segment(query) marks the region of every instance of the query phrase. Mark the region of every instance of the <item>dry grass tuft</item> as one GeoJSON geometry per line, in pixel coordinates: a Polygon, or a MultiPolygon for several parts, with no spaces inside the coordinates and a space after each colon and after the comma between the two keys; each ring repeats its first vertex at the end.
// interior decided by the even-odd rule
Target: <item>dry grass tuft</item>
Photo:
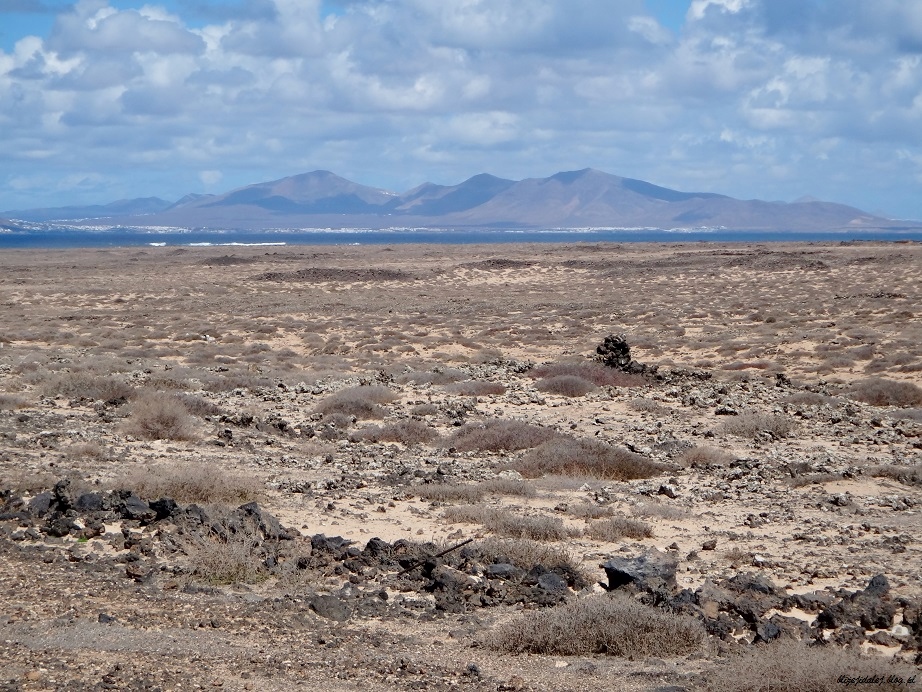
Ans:
{"type": "Polygon", "coordinates": [[[0,393],[0,411],[26,408],[30,405],[27,399],[19,395],[13,394],[0,393]]]}
{"type": "Polygon", "coordinates": [[[888,406],[909,407],[922,405],[922,388],[912,383],[890,380],[883,378],[871,378],[855,382],[848,394],[856,400],[876,406],[888,406]]]}
{"type": "Polygon", "coordinates": [[[51,376],[41,382],[38,389],[41,395],[51,397],[80,398],[95,400],[112,401],[122,399],[130,399],[136,392],[135,388],[122,380],[112,376],[103,376],[82,372],[72,372],[68,373],[59,373],[51,376]]]}
{"type": "Polygon", "coordinates": [[[534,449],[511,466],[528,479],[550,474],[559,475],[580,476],[621,481],[652,477],[664,471],[664,466],[627,450],[620,449],[594,440],[580,440],[570,437],[559,435],[534,449]]]}
{"type": "Polygon", "coordinates": [[[486,636],[486,646],[505,652],[581,656],[603,654],[627,658],[683,656],[701,650],[706,638],[703,626],[693,618],[669,614],[620,597],[605,594],[589,597],[536,613],[531,613],[498,628],[486,636]]]}
{"type": "Polygon", "coordinates": [[[735,457],[725,450],[719,448],[707,446],[694,447],[681,453],[677,460],[682,466],[725,466],[734,461],[735,457]]]}
{"type": "Polygon", "coordinates": [[[140,395],[132,402],[128,419],[122,424],[125,433],[147,440],[164,440],[192,441],[198,439],[198,422],[189,411],[181,398],[174,395],[155,392],[147,392],[140,395]]]}
{"type": "Polygon", "coordinates": [[[718,427],[721,433],[754,439],[762,433],[767,433],[774,437],[785,438],[795,430],[796,425],[793,420],[781,414],[746,413],[737,416],[731,417],[718,427]]]}
{"type": "Polygon", "coordinates": [[[361,429],[352,434],[351,439],[355,441],[382,442],[398,442],[406,446],[431,442],[438,437],[438,433],[432,428],[420,421],[409,419],[381,426],[373,425],[361,429]]]}
{"type": "Polygon", "coordinates": [[[612,517],[607,519],[591,522],[586,530],[586,534],[592,538],[601,541],[614,542],[624,538],[630,538],[638,540],[653,537],[652,527],[645,522],[625,517],[612,517]]]}
{"type": "Polygon", "coordinates": [[[648,384],[642,376],[629,374],[616,369],[610,368],[596,362],[581,362],[554,363],[535,366],[527,374],[534,379],[545,379],[566,376],[578,377],[588,381],[597,386],[632,387],[642,386],[648,384]]]}
{"type": "MultiPolygon", "coordinates": [[[[536,565],[541,565],[549,569],[563,569],[574,574],[581,574],[581,561],[565,550],[554,546],[550,546],[532,540],[489,537],[475,544],[479,553],[484,560],[491,563],[504,562],[511,564],[525,570],[529,570],[536,565]]],[[[586,583],[591,583],[591,578],[585,577],[586,583]]]]}
{"type": "Polygon", "coordinates": [[[905,690],[906,684],[886,683],[888,676],[901,677],[904,681],[919,673],[913,666],[884,658],[866,658],[833,646],[809,645],[787,640],[780,640],[765,646],[754,647],[741,655],[732,657],[704,674],[702,689],[706,692],[773,692],[777,691],[818,692],[835,692],[848,688],[843,679],[879,676],[882,682],[870,686],[877,690],[905,690]]]}
{"type": "Polygon", "coordinates": [[[445,392],[462,396],[494,396],[504,394],[507,388],[502,384],[488,381],[474,380],[469,380],[447,385],[444,388],[445,392]]]}
{"type": "Polygon", "coordinates": [[[269,576],[264,564],[265,550],[261,536],[254,530],[248,529],[237,533],[228,533],[223,536],[213,533],[203,536],[196,536],[186,549],[193,567],[191,575],[193,580],[215,585],[241,584],[254,584],[265,580],[269,576]]]}
{"type": "Polygon", "coordinates": [[[513,451],[532,448],[561,435],[552,429],[509,420],[488,420],[481,424],[467,424],[455,432],[448,440],[449,445],[461,451],[513,451]]]}
{"type": "Polygon", "coordinates": [[[565,539],[570,533],[562,520],[556,517],[534,516],[525,516],[506,510],[487,507],[480,505],[448,507],[443,514],[443,519],[449,523],[463,523],[482,524],[486,530],[499,536],[522,539],[555,541],[565,539]]]}
{"type": "Polygon", "coordinates": [[[535,386],[539,391],[569,397],[581,397],[597,389],[597,386],[588,380],[576,375],[560,375],[540,380],[535,386]]]}
{"type": "Polygon", "coordinates": [[[325,415],[340,414],[361,419],[379,419],[384,417],[385,411],[381,405],[393,401],[398,397],[387,387],[377,385],[360,386],[343,389],[322,401],[317,407],[316,411],[325,415]]]}
{"type": "Polygon", "coordinates": [[[653,499],[641,501],[630,509],[635,516],[648,517],[653,517],[666,520],[678,521],[689,518],[691,514],[688,510],[678,507],[660,502],[653,499]]]}
{"type": "Polygon", "coordinates": [[[425,485],[415,488],[416,492],[421,499],[427,500],[433,502],[460,502],[473,503],[478,502],[484,498],[484,491],[477,485],[468,485],[441,483],[434,483],[436,484],[425,485]]]}
{"type": "Polygon", "coordinates": [[[265,493],[263,483],[255,477],[228,471],[213,464],[202,463],[188,466],[170,465],[149,467],[126,474],[112,483],[115,488],[132,490],[140,497],[153,500],[168,496],[179,503],[237,505],[262,499],[265,493]]]}
{"type": "Polygon", "coordinates": [[[880,465],[869,469],[870,474],[875,477],[879,477],[890,478],[906,485],[915,486],[922,486],[922,466],[886,465],[880,465]]]}

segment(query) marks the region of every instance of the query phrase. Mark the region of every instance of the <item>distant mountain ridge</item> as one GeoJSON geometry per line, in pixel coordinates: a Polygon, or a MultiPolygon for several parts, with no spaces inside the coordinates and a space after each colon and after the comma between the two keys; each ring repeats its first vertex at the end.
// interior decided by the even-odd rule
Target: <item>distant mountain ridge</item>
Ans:
{"type": "Polygon", "coordinates": [[[738,230],[805,230],[888,229],[895,223],[846,205],[803,199],[793,203],[740,200],[716,193],[677,191],[637,179],[625,178],[589,168],[558,173],[546,178],[509,180],[483,173],[451,186],[426,183],[400,194],[355,183],[328,171],[320,170],[242,187],[217,195],[191,194],[172,204],[156,197],[123,200],[106,205],[0,212],[3,216],[30,221],[69,221],[87,225],[161,226],[250,230],[289,228],[385,228],[392,227],[443,228],[639,228],[678,229],[723,228],[738,230]]]}

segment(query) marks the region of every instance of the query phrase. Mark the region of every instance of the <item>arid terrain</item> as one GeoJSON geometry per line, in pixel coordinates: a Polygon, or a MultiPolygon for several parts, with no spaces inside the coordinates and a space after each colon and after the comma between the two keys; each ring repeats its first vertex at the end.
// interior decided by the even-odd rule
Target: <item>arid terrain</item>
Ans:
{"type": "Polygon", "coordinates": [[[883,676],[879,689],[912,689],[922,655],[922,245],[845,242],[838,244],[601,244],[440,246],[212,247],[3,252],[0,263],[0,690],[370,690],[832,690],[858,686],[859,676],[883,676]],[[596,349],[608,335],[625,335],[634,364],[623,369],[598,362],[596,349]]]}

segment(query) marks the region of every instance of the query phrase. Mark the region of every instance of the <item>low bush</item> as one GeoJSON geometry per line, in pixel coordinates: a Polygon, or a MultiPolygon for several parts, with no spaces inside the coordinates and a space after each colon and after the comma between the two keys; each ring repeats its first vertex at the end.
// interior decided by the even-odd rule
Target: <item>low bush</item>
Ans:
{"type": "Polygon", "coordinates": [[[631,507],[632,515],[644,517],[655,517],[661,519],[677,521],[689,518],[691,514],[688,510],[661,502],[651,498],[652,499],[644,500],[631,507]]]}
{"type": "Polygon", "coordinates": [[[780,640],[764,646],[752,647],[741,655],[733,656],[702,674],[702,691],[709,692],[836,692],[849,687],[846,681],[878,676],[881,683],[869,685],[875,689],[893,692],[905,689],[905,681],[918,673],[918,669],[908,664],[882,657],[870,658],[830,645],[810,645],[788,640],[780,640]],[[886,681],[891,676],[904,679],[902,684],[886,681]]]}
{"type": "Polygon", "coordinates": [[[476,549],[484,563],[494,563],[505,562],[530,571],[536,564],[552,570],[559,569],[582,577],[580,587],[592,583],[591,577],[583,576],[580,561],[565,550],[537,542],[533,540],[489,537],[475,544],[476,549]]]}
{"type": "Polygon", "coordinates": [[[576,518],[585,519],[598,519],[610,517],[615,514],[614,508],[609,505],[598,505],[585,502],[581,502],[572,505],[568,505],[566,510],[567,514],[576,518]]]}
{"type": "Polygon", "coordinates": [[[504,394],[507,388],[502,384],[488,381],[472,380],[469,380],[447,385],[443,389],[448,393],[463,396],[492,396],[504,394]]]}
{"type": "Polygon", "coordinates": [[[352,434],[351,438],[355,441],[382,442],[398,442],[406,446],[431,442],[438,437],[438,433],[432,428],[420,421],[409,419],[381,426],[374,425],[363,428],[352,434]]]}
{"type": "Polygon", "coordinates": [[[735,456],[725,450],[719,448],[707,446],[695,447],[686,450],[679,455],[677,459],[678,463],[684,466],[725,466],[734,461],[735,456]]]}
{"type": "Polygon", "coordinates": [[[628,405],[632,410],[647,413],[664,413],[668,410],[657,402],[653,400],[645,398],[635,398],[630,401],[628,405]]]}
{"type": "Polygon", "coordinates": [[[0,411],[7,410],[14,410],[28,407],[29,403],[25,397],[19,395],[13,394],[0,393],[0,411]]]}
{"type": "Polygon", "coordinates": [[[855,383],[849,392],[850,396],[856,400],[876,406],[888,406],[909,407],[922,405],[922,388],[912,383],[891,380],[883,378],[869,378],[855,383]]]}
{"type": "Polygon", "coordinates": [[[147,440],[166,440],[191,441],[198,438],[198,422],[186,407],[181,398],[174,395],[152,392],[139,395],[131,405],[129,416],[123,425],[123,432],[147,440]]]}
{"type": "Polygon", "coordinates": [[[559,375],[538,381],[535,386],[539,391],[569,397],[577,397],[584,396],[589,393],[596,390],[597,386],[588,380],[576,375],[559,375]]]}
{"type": "Polygon", "coordinates": [[[457,502],[476,503],[483,499],[485,492],[477,485],[467,485],[447,483],[435,483],[414,488],[420,498],[433,502],[457,502]]]}
{"type": "Polygon", "coordinates": [[[499,627],[486,636],[486,646],[503,652],[582,656],[601,654],[636,659],[650,656],[665,657],[687,655],[701,650],[707,636],[701,623],[690,617],[670,614],[638,603],[623,597],[605,594],[592,596],[543,611],[531,613],[499,627]]]}
{"type": "Polygon", "coordinates": [[[653,533],[652,527],[645,522],[625,517],[613,517],[591,522],[585,532],[590,537],[600,541],[613,542],[625,538],[630,538],[639,540],[652,537],[653,533]]]}
{"type": "Polygon", "coordinates": [[[552,474],[557,475],[582,476],[621,481],[652,477],[659,474],[665,469],[664,465],[656,463],[630,451],[617,448],[595,440],[579,440],[575,438],[559,435],[538,446],[511,466],[528,479],[552,474]]]}
{"type": "Polygon", "coordinates": [[[133,490],[138,496],[151,500],[169,496],[179,503],[214,504],[237,506],[241,504],[262,499],[265,493],[263,483],[257,477],[229,471],[208,462],[183,466],[175,465],[152,466],[130,472],[112,482],[113,488],[133,490]]]}
{"type": "Polygon", "coordinates": [[[487,494],[492,495],[499,495],[523,497],[535,497],[537,493],[533,485],[527,481],[507,478],[495,478],[484,481],[480,484],[480,488],[487,494]]]}
{"type": "Polygon", "coordinates": [[[317,412],[327,415],[334,414],[342,414],[360,419],[379,419],[384,417],[385,411],[381,405],[392,401],[398,397],[387,387],[376,385],[370,386],[360,386],[344,389],[323,400],[316,408],[317,412]]]}
{"type": "Polygon", "coordinates": [[[793,432],[796,426],[793,420],[782,414],[745,413],[727,419],[718,429],[723,433],[748,438],[755,438],[761,433],[768,433],[775,437],[782,438],[786,437],[793,432]]]}
{"type": "Polygon", "coordinates": [[[448,440],[449,445],[461,451],[513,451],[532,448],[561,435],[554,430],[517,421],[496,419],[479,424],[475,423],[467,424],[456,431],[448,440]]]}
{"type": "Polygon", "coordinates": [[[564,376],[575,376],[588,381],[597,386],[631,387],[642,386],[648,383],[642,376],[630,374],[592,361],[544,364],[536,366],[529,370],[528,375],[534,379],[546,379],[564,376]]]}
{"type": "Polygon", "coordinates": [[[555,517],[537,516],[525,516],[506,510],[487,507],[479,505],[448,507],[443,514],[443,519],[450,523],[464,523],[481,524],[487,530],[499,536],[511,538],[554,541],[566,538],[570,533],[561,519],[555,517]]]}
{"type": "Polygon", "coordinates": [[[397,377],[396,381],[400,384],[405,384],[410,383],[418,385],[423,385],[427,384],[436,385],[448,385],[463,380],[466,376],[464,372],[453,368],[437,368],[432,371],[412,371],[404,373],[397,377]]]}
{"type": "Polygon", "coordinates": [[[191,576],[193,580],[215,585],[222,585],[239,583],[252,584],[262,582],[269,576],[263,560],[267,557],[261,536],[254,531],[249,530],[221,535],[211,533],[205,536],[198,536],[185,548],[193,566],[191,576]]]}
{"type": "Polygon", "coordinates": [[[436,415],[439,413],[439,409],[437,405],[431,403],[415,404],[410,410],[410,414],[417,416],[427,416],[436,415]]]}
{"type": "Polygon", "coordinates": [[[877,477],[890,478],[906,485],[915,486],[922,486],[922,466],[886,465],[874,466],[869,470],[872,476],[877,477]]]}
{"type": "Polygon", "coordinates": [[[134,387],[122,380],[112,376],[100,376],[94,374],[79,372],[53,374],[39,385],[40,394],[51,397],[80,398],[108,401],[132,398],[136,391],[134,387]]]}

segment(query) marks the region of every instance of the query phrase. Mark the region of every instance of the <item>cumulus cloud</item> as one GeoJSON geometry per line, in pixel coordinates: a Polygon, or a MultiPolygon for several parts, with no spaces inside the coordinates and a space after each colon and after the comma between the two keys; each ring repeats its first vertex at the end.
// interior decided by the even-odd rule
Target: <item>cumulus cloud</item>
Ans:
{"type": "MultiPolygon", "coordinates": [[[[0,198],[0,209],[155,194],[170,198],[324,167],[365,183],[400,190],[427,179],[451,184],[483,170],[508,177],[544,175],[586,165],[683,189],[707,189],[743,197],[794,198],[806,194],[922,218],[916,187],[922,166],[922,4],[891,0],[838,0],[689,0],[684,26],[668,30],[642,0],[533,0],[239,0],[171,0],[169,5],[81,0],[60,10],[48,35],[21,37],[8,52],[0,51],[0,165],[0,198]]],[[[50,10],[39,0],[14,0],[20,12],[50,10]]]]}

